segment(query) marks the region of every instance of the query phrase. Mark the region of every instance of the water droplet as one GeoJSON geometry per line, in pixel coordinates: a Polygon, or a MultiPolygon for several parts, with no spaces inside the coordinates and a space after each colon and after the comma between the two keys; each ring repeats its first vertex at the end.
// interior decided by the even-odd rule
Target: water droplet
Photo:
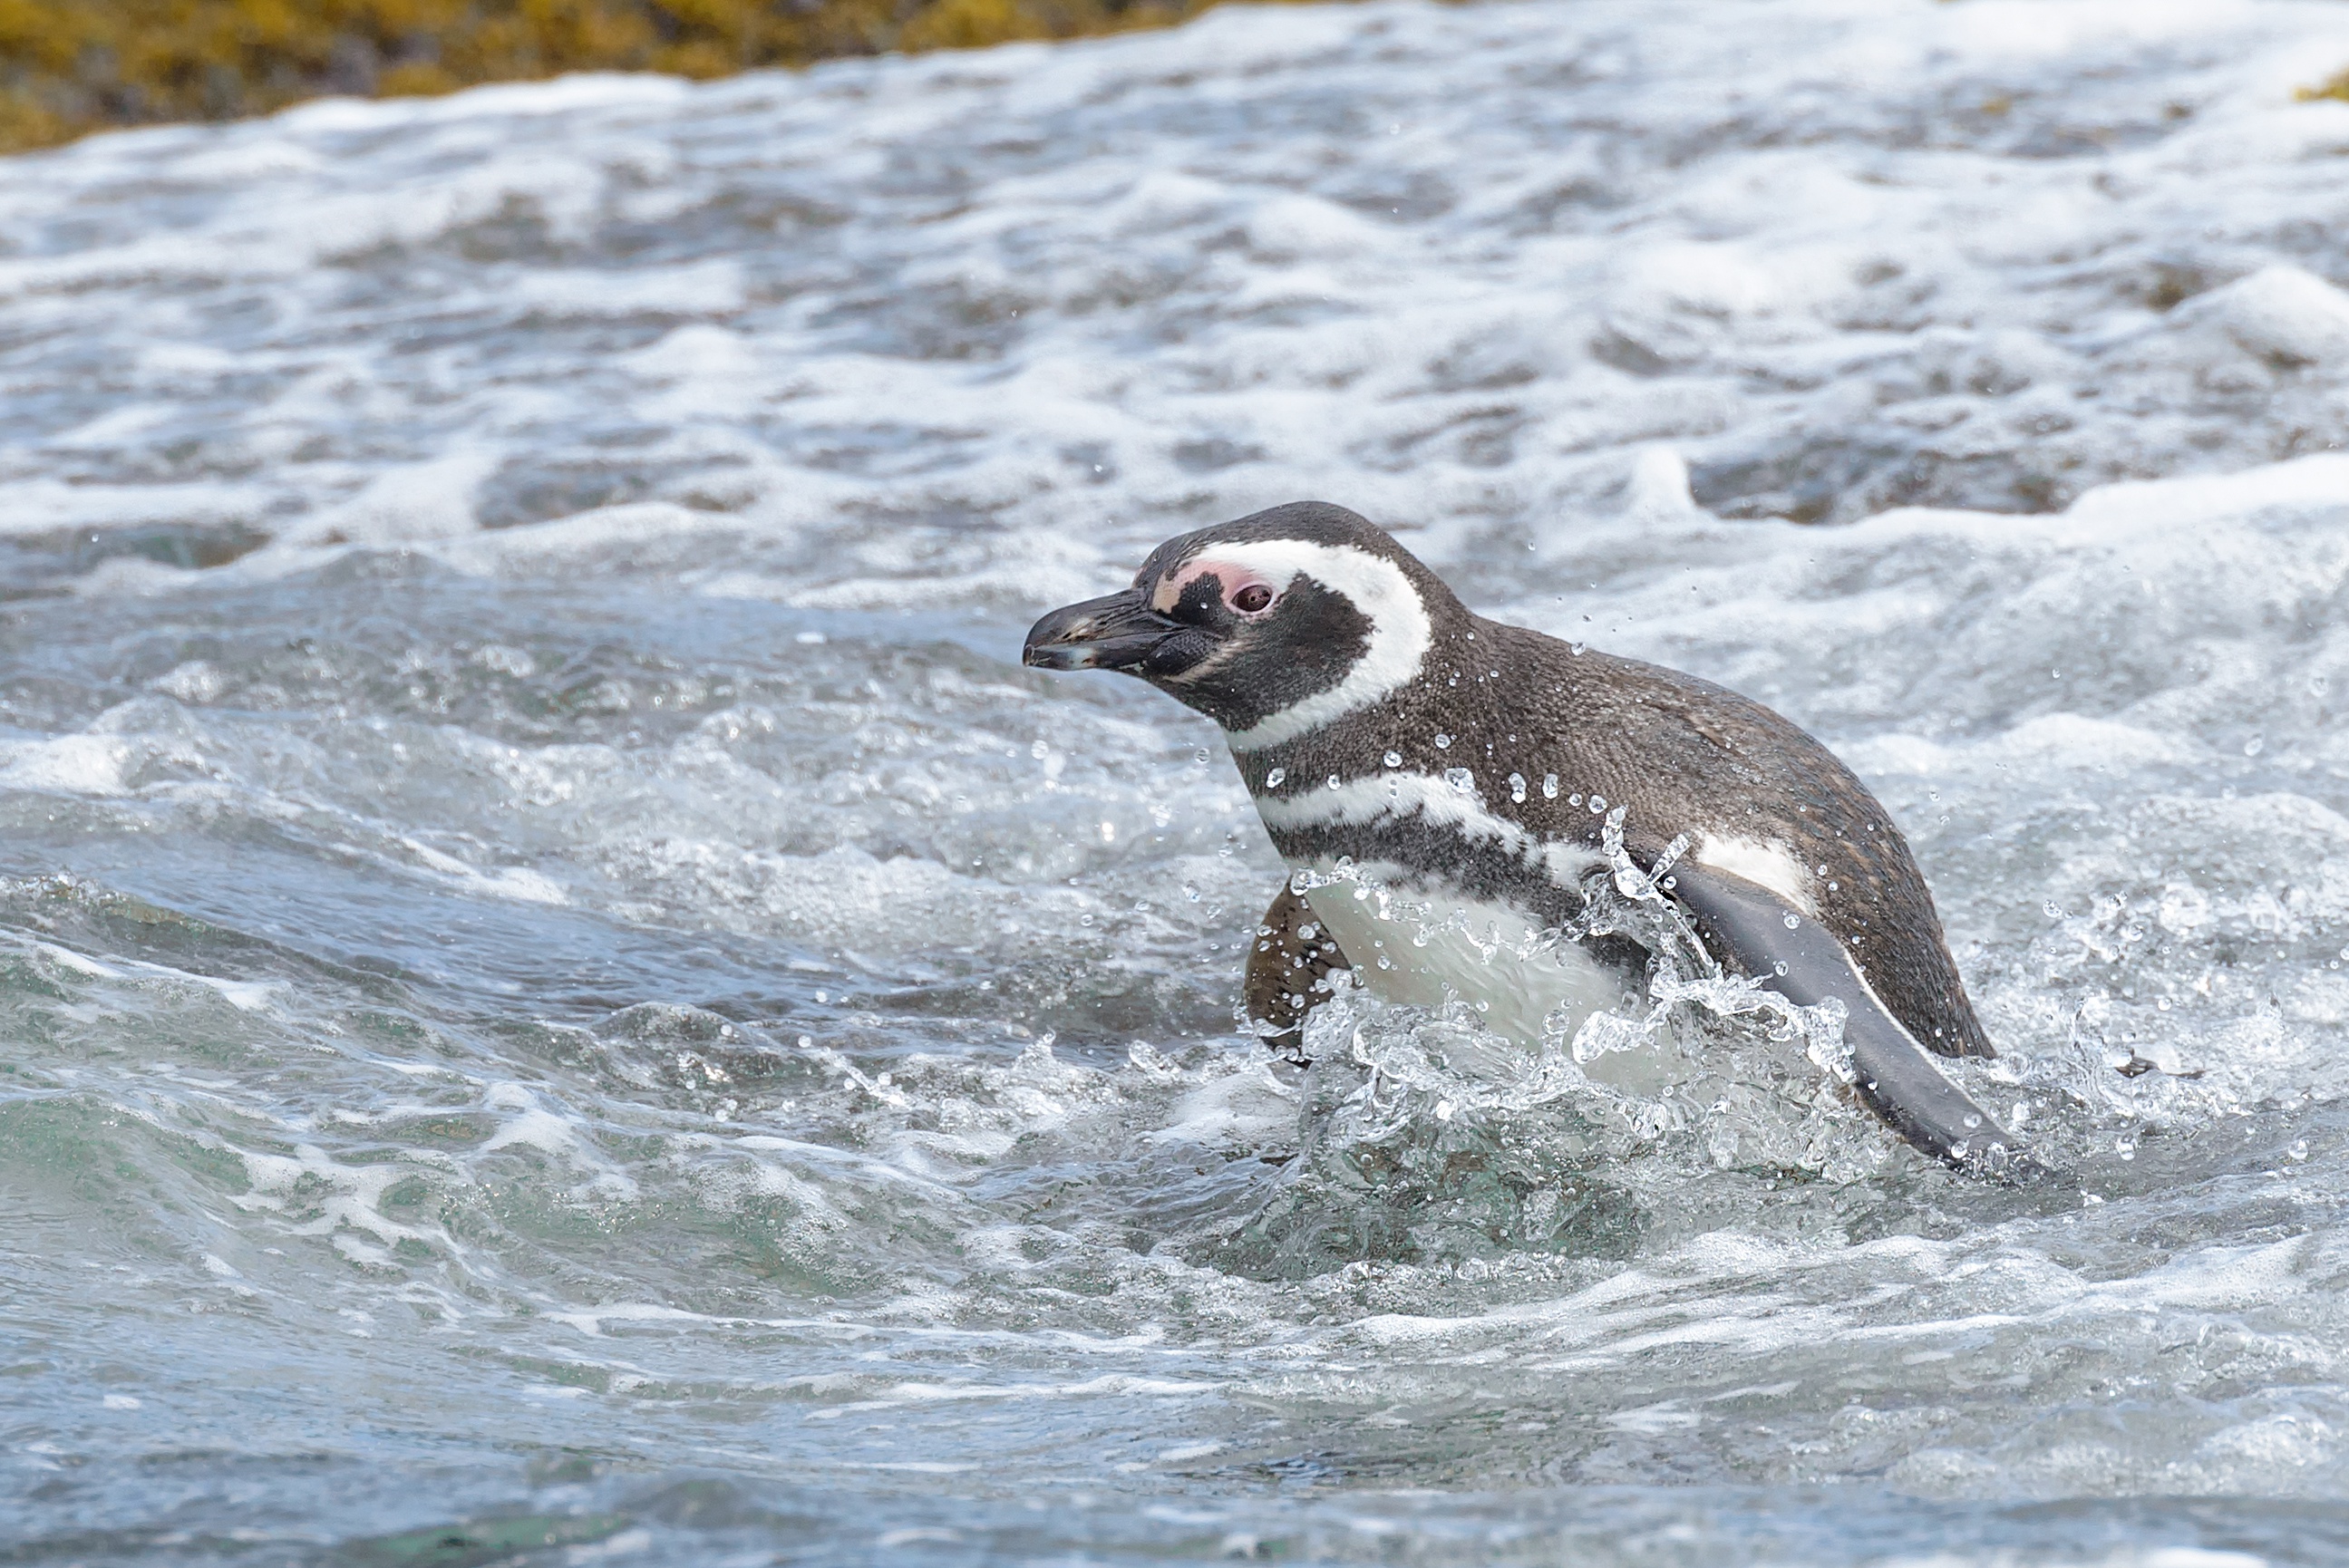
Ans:
{"type": "Polygon", "coordinates": [[[1474,791],[1474,777],[1471,771],[1464,769],[1455,768],[1446,769],[1444,775],[1445,782],[1455,790],[1464,794],[1474,791]]]}
{"type": "Polygon", "coordinates": [[[1434,745],[1440,749],[1448,748],[1452,742],[1452,738],[1448,734],[1439,733],[1433,737],[1434,745]]]}
{"type": "Polygon", "coordinates": [[[1195,886],[1187,883],[1183,885],[1182,892],[1186,900],[1192,902],[1198,902],[1201,896],[1199,890],[1195,886]]]}
{"type": "Polygon", "coordinates": [[[2305,1161],[2309,1157],[2309,1145],[2305,1139],[2296,1140],[2289,1146],[2286,1151],[2289,1158],[2294,1161],[2305,1161]]]}
{"type": "Polygon", "coordinates": [[[1512,772],[1508,779],[1512,801],[1524,802],[1527,797],[1527,788],[1526,781],[1521,774],[1512,772]]]}
{"type": "Polygon", "coordinates": [[[1402,759],[1401,754],[1397,751],[1391,749],[1384,753],[1382,759],[1384,766],[1390,769],[1398,768],[1402,765],[1402,759]]]}
{"type": "Polygon", "coordinates": [[[1546,799],[1556,799],[1558,793],[1558,779],[1555,773],[1546,774],[1542,787],[1542,791],[1546,799]]]}
{"type": "Polygon", "coordinates": [[[2065,913],[2060,904],[2051,900],[2045,902],[2043,906],[2043,913],[2049,919],[2064,919],[2065,913]]]}
{"type": "Polygon", "coordinates": [[[1207,764],[1211,759],[1209,751],[1204,748],[1200,748],[1195,753],[1195,761],[1201,764],[1207,764]]]}
{"type": "Polygon", "coordinates": [[[1788,913],[1784,916],[1784,923],[1785,927],[1790,930],[1797,929],[1800,924],[1799,919],[1795,914],[1788,913]]]}
{"type": "Polygon", "coordinates": [[[1334,791],[1341,787],[1341,779],[1339,774],[1332,773],[1326,779],[1326,788],[1334,791]]]}
{"type": "Polygon", "coordinates": [[[2262,737],[2255,736],[2244,743],[2243,753],[2247,757],[2255,757],[2263,749],[2264,741],[2262,737]]]}
{"type": "Polygon", "coordinates": [[[1583,798],[1578,791],[1568,796],[1569,805],[1582,805],[1583,798]]]}
{"type": "Polygon", "coordinates": [[[1276,789],[1285,781],[1286,777],[1285,769],[1276,768],[1269,770],[1266,777],[1265,785],[1266,789],[1276,789]]]}
{"type": "Polygon", "coordinates": [[[1031,743],[1030,751],[1031,758],[1040,760],[1048,757],[1050,750],[1048,743],[1040,738],[1031,743]]]}
{"type": "Polygon", "coordinates": [[[1594,813],[1603,812],[1607,808],[1607,801],[1603,796],[1593,794],[1588,799],[1588,809],[1594,813]]]}

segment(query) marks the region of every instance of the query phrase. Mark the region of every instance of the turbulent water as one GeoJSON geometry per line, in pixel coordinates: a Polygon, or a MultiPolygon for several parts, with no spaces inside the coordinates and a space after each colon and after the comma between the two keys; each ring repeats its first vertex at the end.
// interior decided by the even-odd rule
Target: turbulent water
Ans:
{"type": "Polygon", "coordinates": [[[2335,4],[1537,3],[1221,11],[1180,33],[686,84],[605,77],[110,137],[0,167],[0,1553],[8,1562],[478,1563],[1149,1561],[1223,1555],[1413,1563],[2241,1564],[2349,1558],[2349,104],[2292,98],[2349,61],[2349,11],[2335,4]],[[1040,609],[1114,586],[1166,534],[1307,496],[1387,521],[1485,611],[1717,678],[1788,712],[1849,758],[1909,833],[2002,1058],[1964,1076],[2074,1181],[2008,1191],[1932,1168],[1849,1106],[1816,1039],[1683,989],[1630,1002],[1605,1044],[1692,1057],[1693,1087],[1640,1100],[1445,1018],[1341,1000],[1315,1017],[1312,1076],[1278,1069],[1233,1020],[1243,948],[1282,874],[1210,727],[1135,683],[1022,671],[1017,641],[1040,609]]]}

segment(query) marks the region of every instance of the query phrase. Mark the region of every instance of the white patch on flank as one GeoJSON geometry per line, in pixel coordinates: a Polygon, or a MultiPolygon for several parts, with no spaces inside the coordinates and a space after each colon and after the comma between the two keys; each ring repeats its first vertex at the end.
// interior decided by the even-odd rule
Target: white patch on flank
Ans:
{"type": "Polygon", "coordinates": [[[1212,558],[1259,574],[1268,583],[1284,586],[1305,575],[1345,597],[1371,622],[1367,648],[1339,684],[1273,714],[1247,729],[1227,732],[1226,740],[1235,752],[1255,751],[1289,740],[1380,700],[1416,677],[1432,643],[1432,625],[1424,605],[1406,574],[1396,564],[1353,546],[1331,546],[1300,541],[1276,540],[1210,546],[1212,558]]]}
{"type": "Polygon", "coordinates": [[[1783,842],[1707,835],[1703,838],[1695,857],[1698,863],[1735,875],[1780,895],[1804,914],[1817,919],[1818,912],[1813,894],[1816,874],[1801,863],[1783,842]]]}

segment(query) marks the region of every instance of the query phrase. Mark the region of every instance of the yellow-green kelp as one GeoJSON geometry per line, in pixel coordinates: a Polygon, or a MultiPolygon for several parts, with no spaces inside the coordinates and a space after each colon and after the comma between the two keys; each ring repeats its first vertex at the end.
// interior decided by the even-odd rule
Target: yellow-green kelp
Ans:
{"type": "Polygon", "coordinates": [[[1211,0],[0,0],[0,152],[54,144],[101,127],[253,116],[319,94],[415,95],[588,69],[649,70],[700,77],[845,56],[982,46],[1009,40],[1064,37],[1168,25],[1198,12],[1211,0]]]}
{"type": "Polygon", "coordinates": [[[2312,102],[2323,99],[2336,99],[2349,101],[2349,68],[2344,68],[2320,85],[2299,88],[2295,96],[2302,102],[2312,102]]]}

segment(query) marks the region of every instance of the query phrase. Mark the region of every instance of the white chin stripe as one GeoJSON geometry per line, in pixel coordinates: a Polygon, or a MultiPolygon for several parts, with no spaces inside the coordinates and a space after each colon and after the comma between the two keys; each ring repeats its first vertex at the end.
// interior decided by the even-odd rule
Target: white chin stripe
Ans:
{"type": "Polygon", "coordinates": [[[1270,715],[1247,729],[1227,732],[1227,742],[1236,753],[1258,750],[1313,731],[1345,715],[1371,705],[1415,678],[1432,643],[1432,624],[1424,605],[1406,574],[1396,564],[1356,547],[1280,540],[1208,546],[1201,558],[1228,563],[1256,573],[1269,583],[1285,585],[1304,575],[1348,599],[1371,624],[1366,649],[1339,684],[1270,715]]]}
{"type": "Polygon", "coordinates": [[[1816,919],[1818,913],[1814,896],[1815,874],[1801,863],[1783,841],[1765,842],[1744,838],[1726,838],[1707,834],[1694,857],[1700,864],[1735,875],[1778,894],[1803,913],[1816,919]]]}
{"type": "Polygon", "coordinates": [[[1606,862],[1599,851],[1568,841],[1539,840],[1521,827],[1486,810],[1475,796],[1423,773],[1392,772],[1345,782],[1335,789],[1318,789],[1286,799],[1257,797],[1256,804],[1268,830],[1369,823],[1382,818],[1416,817],[1453,829],[1470,841],[1492,841],[1520,860],[1541,867],[1554,885],[1573,889],[1589,871],[1606,862]]]}

